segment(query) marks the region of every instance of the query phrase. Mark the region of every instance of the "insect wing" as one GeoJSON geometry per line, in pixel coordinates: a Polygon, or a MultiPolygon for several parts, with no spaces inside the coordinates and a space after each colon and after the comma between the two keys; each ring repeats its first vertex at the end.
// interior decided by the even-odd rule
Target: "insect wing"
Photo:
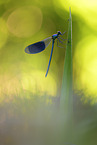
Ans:
{"type": "Polygon", "coordinates": [[[43,40],[30,45],[25,48],[25,52],[29,54],[33,54],[38,53],[42,51],[49,45],[51,41],[51,37],[49,37],[43,40]]]}

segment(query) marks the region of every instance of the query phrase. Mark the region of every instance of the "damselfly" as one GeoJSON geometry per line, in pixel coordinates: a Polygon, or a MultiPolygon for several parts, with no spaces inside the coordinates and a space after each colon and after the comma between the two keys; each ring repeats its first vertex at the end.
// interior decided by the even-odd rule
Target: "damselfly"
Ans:
{"type": "Polygon", "coordinates": [[[25,48],[25,52],[29,54],[33,54],[38,53],[44,50],[45,50],[45,49],[50,43],[52,39],[52,47],[49,61],[47,69],[45,76],[46,77],[47,77],[50,66],[51,61],[52,57],[53,51],[55,40],[56,38],[57,40],[57,46],[59,47],[61,46],[58,46],[58,42],[63,44],[62,40],[67,40],[62,38],[61,39],[60,35],[63,35],[66,31],[62,33],[59,31],[58,30],[57,34],[53,34],[52,36],[47,38],[43,40],[30,45],[29,45],[25,48]]]}

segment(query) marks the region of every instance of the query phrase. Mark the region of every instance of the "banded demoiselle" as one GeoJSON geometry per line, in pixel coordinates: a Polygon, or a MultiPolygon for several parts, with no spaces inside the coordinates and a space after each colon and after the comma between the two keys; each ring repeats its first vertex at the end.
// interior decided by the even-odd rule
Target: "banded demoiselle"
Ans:
{"type": "Polygon", "coordinates": [[[61,46],[58,46],[58,42],[62,43],[63,44],[62,40],[66,40],[62,38],[61,39],[60,35],[63,35],[66,31],[62,33],[59,31],[58,30],[57,34],[53,34],[52,36],[47,38],[43,40],[30,45],[29,45],[25,48],[25,52],[29,54],[33,54],[38,53],[44,50],[45,50],[45,49],[50,43],[52,39],[52,47],[49,61],[47,69],[45,76],[46,77],[47,77],[50,66],[51,61],[52,57],[53,51],[55,40],[56,38],[57,40],[57,46],[59,47],[61,46]]]}

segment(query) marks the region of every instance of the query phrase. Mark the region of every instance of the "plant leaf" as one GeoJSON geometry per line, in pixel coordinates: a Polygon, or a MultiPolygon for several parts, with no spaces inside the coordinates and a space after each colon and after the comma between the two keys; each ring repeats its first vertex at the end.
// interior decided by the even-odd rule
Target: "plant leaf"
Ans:
{"type": "Polygon", "coordinates": [[[69,111],[70,110],[72,109],[72,21],[71,12],[71,8],[70,10],[69,21],[68,32],[68,36],[66,50],[65,58],[64,69],[63,74],[62,87],[61,92],[60,107],[63,111],[64,109],[69,111]]]}

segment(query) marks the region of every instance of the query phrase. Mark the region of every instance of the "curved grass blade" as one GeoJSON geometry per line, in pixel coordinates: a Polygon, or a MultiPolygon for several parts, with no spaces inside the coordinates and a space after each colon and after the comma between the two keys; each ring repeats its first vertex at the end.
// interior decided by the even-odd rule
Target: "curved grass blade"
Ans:
{"type": "Polygon", "coordinates": [[[63,74],[62,86],[61,91],[60,105],[61,121],[62,119],[64,123],[63,124],[64,131],[63,136],[66,142],[67,141],[72,142],[72,129],[73,125],[72,127],[73,119],[73,106],[72,93],[73,95],[72,90],[72,23],[71,12],[71,8],[70,10],[69,21],[68,30],[68,34],[66,50],[65,57],[64,67],[63,74]]]}
{"type": "Polygon", "coordinates": [[[66,110],[72,106],[72,22],[71,13],[71,9],[70,12],[69,20],[68,33],[68,37],[67,41],[68,40],[66,48],[65,60],[64,67],[63,76],[62,85],[61,94],[60,107],[66,109],[66,110]]]}

